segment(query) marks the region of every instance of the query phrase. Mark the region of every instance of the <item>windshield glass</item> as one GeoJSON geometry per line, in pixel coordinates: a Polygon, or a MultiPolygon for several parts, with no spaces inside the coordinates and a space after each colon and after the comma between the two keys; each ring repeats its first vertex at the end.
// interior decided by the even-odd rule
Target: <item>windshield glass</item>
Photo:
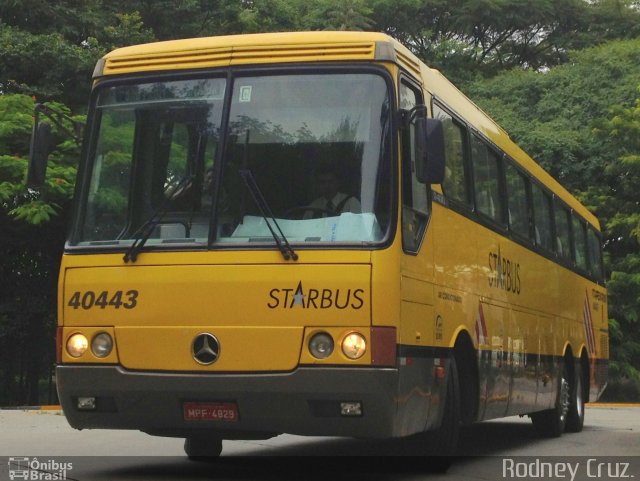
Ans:
{"type": "Polygon", "coordinates": [[[250,171],[284,235],[293,244],[342,243],[368,244],[384,240],[391,219],[390,102],[387,85],[382,76],[366,73],[331,73],[236,77],[232,85],[228,126],[222,126],[226,79],[200,79],[119,85],[103,88],[96,98],[96,119],[84,194],[72,245],[87,246],[130,245],[150,218],[159,217],[144,247],[156,248],[178,244],[225,246],[232,244],[260,245],[276,243],[262,214],[239,172],[250,171]],[[224,153],[218,149],[223,130],[227,135],[224,153]]]}
{"type": "Polygon", "coordinates": [[[218,144],[225,86],[225,79],[199,79],[114,86],[103,89],[97,97],[96,120],[99,126],[93,151],[91,169],[83,216],[78,234],[80,245],[89,245],[117,243],[134,239],[142,226],[159,208],[167,211],[149,239],[148,244],[189,239],[207,243],[211,208],[210,174],[218,144]]]}

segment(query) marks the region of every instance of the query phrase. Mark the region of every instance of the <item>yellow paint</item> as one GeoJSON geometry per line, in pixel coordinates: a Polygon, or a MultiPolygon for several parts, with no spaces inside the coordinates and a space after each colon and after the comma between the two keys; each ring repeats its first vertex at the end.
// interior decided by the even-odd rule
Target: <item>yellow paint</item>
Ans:
{"type": "MultiPolygon", "coordinates": [[[[301,250],[299,262],[286,262],[275,249],[143,253],[134,265],[124,265],[121,254],[65,255],[59,280],[58,317],[66,335],[76,331],[92,335],[99,330],[114,329],[121,363],[133,369],[205,371],[291,370],[298,364],[354,364],[340,353],[339,341],[351,328],[368,336],[368,326],[396,326],[400,344],[451,347],[463,330],[470,335],[478,349],[507,349],[519,353],[561,354],[569,344],[577,357],[585,347],[582,311],[586,292],[593,301],[592,291],[606,295],[605,289],[502,236],[435,202],[427,233],[418,255],[409,255],[402,252],[401,217],[402,187],[397,188],[396,233],[392,244],[384,250],[301,250]],[[139,291],[136,309],[112,308],[75,309],[67,304],[74,292],[134,290],[139,291]],[[308,289],[359,292],[363,303],[357,308],[304,308],[291,299],[300,282],[307,296],[308,289]],[[197,366],[188,349],[196,333],[211,331],[221,338],[222,352],[219,361],[208,367],[197,366]],[[520,268],[512,273],[514,290],[517,276],[519,293],[491,286],[490,254],[497,253],[520,268]],[[331,333],[337,341],[334,355],[321,362],[311,357],[306,346],[311,335],[321,329],[331,333]],[[488,332],[484,344],[479,344],[475,332],[481,304],[488,332]],[[273,289],[278,289],[278,305],[274,307],[273,289]]],[[[397,79],[401,69],[423,86],[426,101],[436,96],[520,164],[596,228],[600,225],[595,217],[508,138],[507,134],[438,72],[423,65],[406,48],[384,34],[353,32],[309,32],[217,37],[164,42],[121,48],[106,55],[103,76],[131,73],[202,69],[242,65],[287,64],[305,62],[375,62],[376,50],[382,45],[396,56],[378,61],[397,79]]],[[[606,347],[606,300],[592,311],[596,335],[606,347]]],[[[73,360],[66,357],[63,362],[108,362],[87,358],[73,360]]],[[[607,358],[598,339],[596,357],[607,358]]],[[[370,363],[369,352],[357,364],[370,363]]]]}
{"type": "Polygon", "coordinates": [[[144,266],[143,257],[134,265],[123,265],[116,267],[66,269],[64,308],[64,321],[66,326],[100,325],[137,326],[171,326],[180,325],[203,326],[274,326],[331,325],[368,326],[370,322],[370,266],[351,264],[306,265],[302,264],[186,265],[144,266]],[[136,308],[113,307],[84,309],[69,307],[69,300],[75,292],[107,292],[110,298],[115,291],[127,292],[131,290],[138,291],[136,308]],[[295,303],[294,294],[301,283],[307,306],[295,303]],[[332,294],[330,299],[326,293],[329,289],[332,294]]]}
{"type": "Polygon", "coordinates": [[[116,328],[121,364],[128,369],[146,370],[211,372],[216,371],[260,371],[264,370],[283,371],[292,370],[298,363],[302,331],[301,327],[259,327],[199,326],[181,325],[174,327],[120,327],[116,328]],[[191,348],[194,339],[200,332],[212,332],[220,343],[219,358],[214,364],[202,366],[193,359],[191,348]]]}

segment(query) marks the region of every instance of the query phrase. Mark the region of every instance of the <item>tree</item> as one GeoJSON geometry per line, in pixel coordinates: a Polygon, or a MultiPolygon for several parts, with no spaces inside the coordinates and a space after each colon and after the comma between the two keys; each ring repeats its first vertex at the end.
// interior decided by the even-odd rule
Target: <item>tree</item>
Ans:
{"type": "MultiPolygon", "coordinates": [[[[385,31],[409,46],[421,58],[461,84],[529,150],[543,165],[597,210],[604,221],[609,265],[614,272],[611,284],[611,314],[622,330],[628,329],[637,305],[625,303],[628,295],[637,296],[635,284],[639,261],[631,255],[636,250],[632,194],[638,191],[633,180],[634,164],[620,148],[619,128],[597,123],[598,117],[628,124],[625,112],[633,103],[637,84],[640,46],[637,41],[615,42],[577,54],[572,52],[615,39],[636,39],[640,34],[640,4],[635,0],[342,0],[101,0],[0,0],[0,233],[0,289],[0,380],[7,389],[0,390],[0,401],[7,399],[26,401],[29,390],[32,398],[39,371],[47,371],[46,361],[24,361],[19,355],[28,351],[29,341],[40,337],[48,348],[55,315],[55,278],[69,211],[69,205],[79,149],[58,134],[44,189],[29,192],[23,184],[34,100],[55,102],[68,113],[83,112],[88,99],[91,76],[95,62],[109,50],[129,44],[189,37],[267,31],[343,29],[385,31]],[[609,114],[610,104],[620,105],[609,114]],[[618,206],[617,198],[626,199],[618,206]]],[[[614,345],[614,354],[625,359],[617,372],[626,373],[632,359],[637,359],[633,346],[619,349],[614,345]]],[[[118,198],[104,198],[105,206],[118,198]]],[[[612,323],[612,336],[618,332],[612,323]]]]}
{"type": "Polygon", "coordinates": [[[497,120],[521,146],[548,171],[572,191],[584,191],[591,183],[603,181],[602,166],[608,164],[612,158],[611,146],[602,139],[593,137],[592,129],[597,119],[606,118],[612,103],[629,104],[635,99],[637,82],[640,75],[640,40],[617,41],[571,54],[569,63],[547,71],[539,72],[531,70],[516,69],[490,79],[467,84],[463,89],[497,120]]]}
{"type": "Polygon", "coordinates": [[[616,38],[636,38],[640,22],[640,12],[636,2],[629,0],[599,0],[587,2],[582,0],[538,0],[534,2],[526,0],[403,0],[396,1],[378,0],[373,3],[373,19],[377,28],[397,38],[407,45],[428,64],[441,70],[456,82],[468,82],[478,75],[489,76],[518,66],[538,70],[547,68],[567,62],[569,51],[589,47],[616,38]]]}
{"type": "Polygon", "coordinates": [[[301,30],[301,23],[306,16],[307,4],[299,1],[277,0],[258,0],[244,2],[243,8],[237,12],[237,21],[235,34],[243,32],[252,33],[280,31],[301,30]]]}
{"type": "Polygon", "coordinates": [[[588,200],[598,204],[598,210],[606,214],[608,220],[605,231],[610,257],[611,277],[608,284],[610,300],[611,335],[613,340],[611,371],[614,378],[629,378],[640,382],[640,278],[640,188],[640,95],[632,106],[617,105],[611,108],[609,118],[604,121],[596,123],[595,134],[607,142],[616,156],[605,168],[606,188],[600,191],[590,190],[586,196],[588,200]]]}
{"type": "Polygon", "coordinates": [[[373,10],[367,6],[365,0],[323,0],[315,3],[309,14],[310,21],[309,25],[312,29],[335,30],[350,30],[355,31],[370,30],[374,23],[371,17],[373,10]]]}
{"type": "Polygon", "coordinates": [[[8,27],[0,24],[0,83],[0,93],[20,93],[44,99],[62,98],[66,102],[76,105],[83,105],[86,101],[89,91],[89,78],[96,61],[104,52],[94,44],[80,45],[69,44],[59,33],[34,35],[13,27],[8,27]]]}
{"type": "Polygon", "coordinates": [[[544,72],[515,70],[488,80],[480,80],[466,86],[472,98],[505,128],[516,141],[595,213],[600,218],[604,239],[606,269],[608,273],[611,355],[611,375],[613,379],[631,378],[640,381],[640,337],[637,333],[640,320],[640,199],[640,103],[637,99],[640,74],[640,39],[612,42],[571,54],[569,63],[544,72]]]}
{"type": "MultiPolygon", "coordinates": [[[[68,206],[72,193],[79,153],[78,147],[71,142],[62,139],[61,133],[54,129],[56,147],[52,155],[45,186],[39,191],[28,190],[25,185],[29,139],[35,100],[25,95],[0,95],[0,233],[0,250],[2,257],[0,264],[0,367],[0,404],[17,401],[39,404],[38,383],[43,374],[49,372],[54,358],[54,346],[56,292],[58,267],[67,228],[68,206]]],[[[69,110],[57,104],[55,108],[69,110]]]]}

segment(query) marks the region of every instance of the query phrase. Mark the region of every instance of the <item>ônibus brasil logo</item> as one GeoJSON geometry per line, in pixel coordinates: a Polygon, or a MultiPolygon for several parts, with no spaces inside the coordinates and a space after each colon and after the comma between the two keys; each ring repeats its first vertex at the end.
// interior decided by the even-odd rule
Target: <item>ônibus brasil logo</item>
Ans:
{"type": "Polygon", "coordinates": [[[31,480],[35,481],[66,480],[68,471],[73,470],[73,463],[69,462],[60,462],[52,459],[40,460],[36,457],[32,459],[28,457],[9,457],[8,463],[10,480],[31,480]]]}

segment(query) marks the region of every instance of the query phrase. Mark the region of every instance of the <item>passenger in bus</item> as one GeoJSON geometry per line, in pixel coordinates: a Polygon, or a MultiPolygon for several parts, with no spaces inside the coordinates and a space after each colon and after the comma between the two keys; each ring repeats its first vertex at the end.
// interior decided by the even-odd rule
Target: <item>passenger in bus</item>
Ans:
{"type": "Polygon", "coordinates": [[[361,205],[358,199],[354,196],[340,191],[340,184],[336,172],[332,169],[325,167],[318,170],[316,180],[316,190],[319,197],[309,204],[308,209],[305,213],[303,219],[319,218],[337,216],[344,212],[361,213],[361,205]]]}

